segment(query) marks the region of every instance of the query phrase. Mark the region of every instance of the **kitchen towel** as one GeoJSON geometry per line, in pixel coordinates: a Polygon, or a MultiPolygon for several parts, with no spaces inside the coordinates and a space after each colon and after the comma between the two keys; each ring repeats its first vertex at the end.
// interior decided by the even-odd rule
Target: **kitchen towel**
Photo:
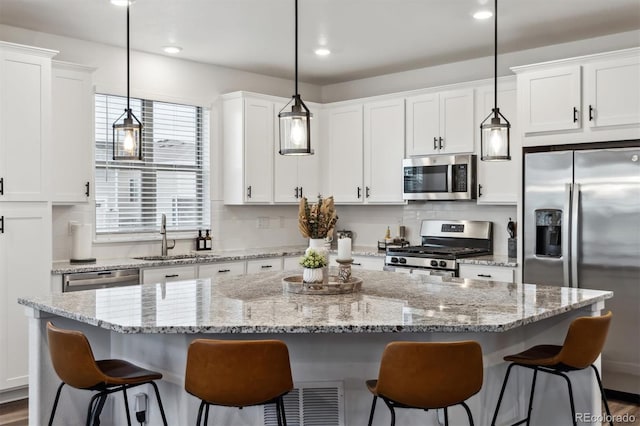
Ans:
{"type": "Polygon", "coordinates": [[[86,260],[92,258],[92,224],[71,223],[71,230],[72,237],[71,258],[73,260],[86,260]]]}

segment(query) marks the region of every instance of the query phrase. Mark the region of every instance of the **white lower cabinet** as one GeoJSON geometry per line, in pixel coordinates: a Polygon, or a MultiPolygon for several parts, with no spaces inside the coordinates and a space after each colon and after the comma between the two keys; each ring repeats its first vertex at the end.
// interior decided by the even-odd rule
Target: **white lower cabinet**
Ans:
{"type": "Polygon", "coordinates": [[[25,308],[17,303],[18,297],[31,297],[44,296],[50,293],[51,269],[51,206],[47,203],[0,203],[0,383],[0,391],[28,385],[28,319],[25,313],[25,308]]]}
{"type": "Polygon", "coordinates": [[[145,284],[164,283],[168,282],[195,279],[196,277],[196,265],[187,265],[185,266],[164,267],[158,268],[147,268],[141,270],[142,276],[142,283],[145,284]]]}
{"type": "Polygon", "coordinates": [[[247,274],[269,271],[279,271],[283,269],[283,261],[282,257],[277,257],[273,258],[268,258],[249,260],[247,262],[247,274]]]}
{"type": "MultiPolygon", "coordinates": [[[[352,271],[363,270],[375,270],[382,271],[384,266],[385,258],[381,256],[360,256],[356,255],[353,256],[352,271]]],[[[331,254],[329,260],[329,266],[336,266],[338,265],[336,261],[337,255],[331,254]]]]}
{"type": "Polygon", "coordinates": [[[283,270],[292,270],[300,269],[304,268],[299,263],[302,256],[303,255],[298,255],[300,256],[296,256],[284,257],[283,262],[283,270]]]}
{"type": "Polygon", "coordinates": [[[514,268],[509,267],[466,264],[459,264],[459,277],[461,278],[481,280],[507,282],[514,282],[514,268]]]}
{"type": "Polygon", "coordinates": [[[217,276],[234,276],[241,275],[245,274],[246,266],[246,261],[238,261],[236,262],[228,262],[208,264],[202,264],[198,266],[198,278],[209,278],[217,276]]]}

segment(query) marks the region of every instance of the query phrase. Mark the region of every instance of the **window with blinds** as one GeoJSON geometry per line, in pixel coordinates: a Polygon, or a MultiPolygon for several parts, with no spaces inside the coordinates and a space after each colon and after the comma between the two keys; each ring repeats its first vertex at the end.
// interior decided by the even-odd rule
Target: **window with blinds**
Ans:
{"type": "Polygon", "coordinates": [[[96,232],[102,234],[158,232],[162,213],[167,216],[167,229],[174,231],[189,231],[210,228],[209,175],[209,110],[201,107],[130,98],[130,104],[133,112],[143,124],[143,161],[113,161],[112,125],[126,107],[126,97],[95,94],[95,162],[96,232]]]}

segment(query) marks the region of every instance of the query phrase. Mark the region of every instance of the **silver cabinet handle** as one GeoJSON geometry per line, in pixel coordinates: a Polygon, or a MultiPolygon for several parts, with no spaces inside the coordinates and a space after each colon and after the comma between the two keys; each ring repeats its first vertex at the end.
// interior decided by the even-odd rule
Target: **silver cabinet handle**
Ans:
{"type": "Polygon", "coordinates": [[[580,223],[579,209],[580,197],[581,193],[579,184],[574,184],[573,187],[571,214],[571,268],[571,287],[579,287],[578,266],[579,257],[578,252],[578,244],[580,223]]]}
{"type": "Polygon", "coordinates": [[[563,276],[564,286],[571,287],[571,282],[570,267],[571,263],[570,242],[570,230],[569,221],[566,219],[571,217],[572,184],[565,184],[565,199],[564,204],[562,232],[562,247],[563,269],[563,276]]]}

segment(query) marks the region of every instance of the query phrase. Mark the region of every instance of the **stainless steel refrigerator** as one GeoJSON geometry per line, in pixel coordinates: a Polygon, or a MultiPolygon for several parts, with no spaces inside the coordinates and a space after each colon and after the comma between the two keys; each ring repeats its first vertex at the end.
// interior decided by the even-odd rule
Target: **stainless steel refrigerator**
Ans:
{"type": "Polygon", "coordinates": [[[592,149],[594,145],[574,145],[570,151],[558,146],[541,149],[525,149],[524,159],[523,250],[523,279],[525,283],[566,286],[614,291],[614,297],[606,301],[606,308],[613,312],[613,319],[602,358],[604,388],[639,395],[640,391],[640,141],[598,144],[599,149],[592,149]]]}

